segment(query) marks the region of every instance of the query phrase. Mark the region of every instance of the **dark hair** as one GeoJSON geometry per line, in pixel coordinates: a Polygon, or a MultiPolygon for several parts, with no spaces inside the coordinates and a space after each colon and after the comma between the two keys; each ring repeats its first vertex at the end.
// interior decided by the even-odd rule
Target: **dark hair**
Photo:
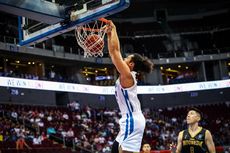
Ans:
{"type": "Polygon", "coordinates": [[[134,68],[133,70],[137,72],[143,72],[150,73],[153,69],[153,64],[154,66],[153,62],[152,62],[146,57],[144,57],[137,53],[134,53],[131,61],[134,62],[135,66],[134,64],[134,68]]]}
{"type": "Polygon", "coordinates": [[[195,107],[190,107],[187,112],[192,111],[193,111],[197,112],[200,116],[201,120],[203,116],[202,112],[197,108],[195,107]]]}

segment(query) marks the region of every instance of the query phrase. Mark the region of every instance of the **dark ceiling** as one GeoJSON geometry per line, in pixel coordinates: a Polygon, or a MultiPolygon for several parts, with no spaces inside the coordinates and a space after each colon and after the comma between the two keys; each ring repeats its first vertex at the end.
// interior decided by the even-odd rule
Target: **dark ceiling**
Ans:
{"type": "Polygon", "coordinates": [[[130,7],[125,10],[121,12],[111,16],[111,18],[116,19],[122,20],[132,18],[138,18],[153,17],[156,15],[156,11],[162,10],[166,11],[166,12],[168,16],[189,15],[193,15],[197,14],[200,15],[209,13],[210,14],[216,14],[225,12],[223,13],[229,12],[230,8],[230,1],[228,0],[208,0],[210,1],[204,0],[195,1],[189,0],[185,0],[187,1],[181,0],[130,0],[130,7]]]}

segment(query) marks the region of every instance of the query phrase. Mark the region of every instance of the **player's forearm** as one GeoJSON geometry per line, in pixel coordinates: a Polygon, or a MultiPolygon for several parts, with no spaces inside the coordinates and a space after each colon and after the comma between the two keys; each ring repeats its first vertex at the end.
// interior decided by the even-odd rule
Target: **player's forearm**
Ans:
{"type": "Polygon", "coordinates": [[[209,153],[216,153],[215,146],[213,145],[214,146],[209,147],[211,146],[208,146],[209,153]]]}
{"type": "Polygon", "coordinates": [[[109,35],[108,33],[108,48],[110,55],[113,55],[117,53],[120,53],[120,44],[116,29],[117,28],[113,28],[110,33],[109,35]]]}

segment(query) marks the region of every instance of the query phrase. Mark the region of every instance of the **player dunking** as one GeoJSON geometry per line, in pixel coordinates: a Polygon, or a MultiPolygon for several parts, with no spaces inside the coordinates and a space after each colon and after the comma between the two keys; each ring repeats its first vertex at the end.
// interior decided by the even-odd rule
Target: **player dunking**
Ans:
{"type": "Polygon", "coordinates": [[[137,86],[136,73],[141,72],[147,72],[147,73],[151,72],[153,67],[153,63],[149,59],[145,58],[138,54],[134,54],[130,55],[124,59],[122,58],[120,50],[120,45],[117,33],[116,28],[112,21],[109,21],[107,34],[108,40],[108,46],[109,54],[111,58],[113,63],[120,74],[115,86],[115,94],[118,105],[122,115],[121,119],[119,121],[120,131],[113,145],[112,149],[112,153],[127,153],[140,152],[141,144],[145,127],[145,119],[142,113],[141,109],[140,102],[137,96],[137,86]]]}
{"type": "Polygon", "coordinates": [[[179,133],[177,146],[176,153],[216,153],[214,144],[210,131],[199,126],[198,123],[201,119],[201,112],[196,108],[190,108],[187,115],[187,119],[188,129],[184,130],[179,133]]]}

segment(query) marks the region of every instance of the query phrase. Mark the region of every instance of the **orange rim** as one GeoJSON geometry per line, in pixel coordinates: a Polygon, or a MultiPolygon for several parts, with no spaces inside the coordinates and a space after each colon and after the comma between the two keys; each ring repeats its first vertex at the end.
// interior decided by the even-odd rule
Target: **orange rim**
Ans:
{"type": "MultiPolygon", "coordinates": [[[[88,27],[83,27],[82,25],[81,29],[85,31],[89,31],[98,32],[102,30],[100,29],[96,29],[88,27]]],[[[104,18],[99,18],[101,19],[97,19],[100,21],[106,23],[110,22],[104,18]]]]}
{"type": "Polygon", "coordinates": [[[101,21],[105,23],[108,23],[109,21],[108,20],[104,18],[101,18],[97,20],[101,21]]]}
{"type": "MultiPolygon", "coordinates": [[[[101,31],[101,29],[96,29],[88,27],[82,27],[82,30],[86,31],[90,31],[97,32],[101,31]]],[[[99,18],[101,19],[97,19],[100,21],[106,23],[108,23],[108,20],[104,18],[99,18]]]]}
{"type": "Polygon", "coordinates": [[[89,31],[98,32],[100,31],[100,29],[96,29],[83,27],[81,28],[85,31],[89,31]]]}

